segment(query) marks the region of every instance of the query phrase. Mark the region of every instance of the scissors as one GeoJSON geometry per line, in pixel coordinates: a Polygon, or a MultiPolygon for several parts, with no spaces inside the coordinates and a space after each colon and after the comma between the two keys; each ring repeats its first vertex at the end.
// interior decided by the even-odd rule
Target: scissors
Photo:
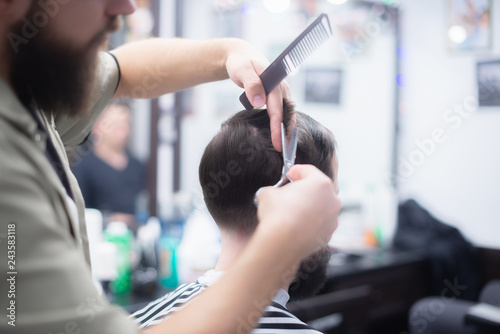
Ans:
{"type": "MultiPolygon", "coordinates": [[[[284,127],[284,123],[281,123],[281,134],[283,155],[283,159],[284,163],[280,180],[272,187],[281,187],[293,181],[288,175],[289,170],[294,166],[296,155],[297,146],[298,140],[297,127],[294,127],[292,133],[289,145],[286,147],[286,139],[284,127]]],[[[254,198],[254,204],[258,206],[257,195],[260,189],[259,189],[256,194],[254,198]]]]}
{"type": "Polygon", "coordinates": [[[273,187],[280,187],[285,185],[290,182],[294,182],[287,175],[289,171],[294,165],[296,156],[297,144],[298,142],[297,127],[294,127],[292,133],[290,142],[287,148],[286,143],[286,139],[284,127],[284,123],[281,123],[281,133],[283,156],[284,166],[283,166],[281,178],[273,187]]]}

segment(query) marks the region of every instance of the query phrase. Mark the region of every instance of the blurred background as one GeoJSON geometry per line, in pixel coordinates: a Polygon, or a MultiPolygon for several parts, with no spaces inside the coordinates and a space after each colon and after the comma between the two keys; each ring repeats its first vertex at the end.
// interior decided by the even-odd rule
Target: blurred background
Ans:
{"type": "MultiPolygon", "coordinates": [[[[333,293],[357,286],[342,283],[342,277],[369,277],[364,267],[379,270],[389,288],[359,301],[365,307],[362,316],[370,315],[362,327],[349,326],[349,314],[342,308],[318,311],[322,316],[341,314],[340,320],[331,318],[326,332],[358,332],[401,333],[406,332],[409,308],[419,298],[440,292],[445,281],[462,280],[462,272],[471,271],[478,274],[467,282],[470,293],[466,298],[474,301],[485,282],[500,275],[500,175],[500,5],[494,0],[383,0],[377,1],[329,0],[140,0],[137,12],[126,18],[124,28],[111,38],[111,49],[127,42],[154,36],[191,38],[236,37],[250,42],[271,61],[319,14],[328,13],[334,36],[313,54],[288,80],[297,109],[310,115],[332,131],[338,143],[340,197],[343,203],[339,226],[330,244],[336,255],[332,261],[332,275],[324,293],[333,293]],[[435,224],[443,224],[462,235],[464,253],[452,253],[462,248],[454,244],[433,253],[434,242],[444,246],[449,240],[442,236],[429,238],[429,230],[437,231],[435,224]],[[412,277],[416,280],[410,291],[397,289],[397,284],[412,277]],[[400,274],[385,273],[400,265],[406,266],[400,274]],[[403,258],[393,253],[395,249],[405,250],[403,258]],[[436,273],[435,267],[444,268],[442,277],[436,273]],[[466,267],[458,268],[462,259],[466,267]]],[[[110,289],[114,301],[130,307],[155,295],[159,285],[162,292],[194,279],[216,263],[220,241],[216,227],[205,209],[198,179],[198,165],[205,146],[226,118],[243,108],[237,99],[243,91],[229,80],[208,84],[153,100],[128,100],[131,112],[126,150],[144,166],[144,187],[135,193],[126,219],[115,218],[113,210],[89,210],[89,224],[94,224],[97,257],[114,264],[122,252],[132,252],[130,283],[121,293],[115,288],[110,289]],[[129,299],[134,284],[145,298],[129,299]],[[102,240],[116,244],[114,250],[102,240]]],[[[96,279],[111,285],[120,273],[103,269],[96,279]]],[[[155,66],[151,64],[151,84],[155,79],[155,66]]],[[[368,279],[375,287],[379,278],[368,279]]]]}

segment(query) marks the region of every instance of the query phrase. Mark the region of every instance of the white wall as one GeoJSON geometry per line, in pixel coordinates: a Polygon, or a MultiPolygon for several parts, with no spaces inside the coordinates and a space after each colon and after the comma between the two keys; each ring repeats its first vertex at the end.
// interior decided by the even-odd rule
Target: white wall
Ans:
{"type": "Polygon", "coordinates": [[[402,35],[403,51],[402,68],[406,84],[402,93],[399,177],[401,182],[401,198],[415,198],[432,213],[444,221],[460,228],[467,238],[477,245],[500,248],[500,108],[476,108],[477,90],[475,69],[477,60],[500,58],[500,2],[494,0],[492,13],[493,49],[485,52],[452,53],[446,49],[446,39],[448,0],[405,0],[402,5],[402,35]],[[451,114],[450,109],[461,106],[466,117],[451,114]],[[429,142],[434,131],[442,131],[433,143],[429,142]],[[423,150],[417,142],[427,142],[423,150]]]}

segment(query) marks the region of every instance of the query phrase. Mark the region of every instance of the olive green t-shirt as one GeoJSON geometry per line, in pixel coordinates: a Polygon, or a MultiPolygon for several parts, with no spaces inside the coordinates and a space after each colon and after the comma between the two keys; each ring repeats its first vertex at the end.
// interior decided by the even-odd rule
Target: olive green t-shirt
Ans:
{"type": "Polygon", "coordinates": [[[57,111],[36,111],[47,131],[41,131],[33,117],[5,82],[0,79],[0,325],[0,333],[52,334],[67,333],[76,334],[137,333],[138,329],[123,310],[110,304],[99,295],[92,281],[87,236],[84,218],[84,203],[76,180],[70,170],[66,152],[73,151],[79,155],[78,146],[89,134],[93,125],[113,96],[119,81],[119,68],[114,58],[109,53],[100,53],[99,58],[98,79],[94,90],[90,112],[84,117],[69,117],[57,111]],[[60,167],[66,173],[77,210],[77,214],[68,200],[67,193],[56,171],[45,155],[47,135],[54,145],[62,163],[60,167]]]}

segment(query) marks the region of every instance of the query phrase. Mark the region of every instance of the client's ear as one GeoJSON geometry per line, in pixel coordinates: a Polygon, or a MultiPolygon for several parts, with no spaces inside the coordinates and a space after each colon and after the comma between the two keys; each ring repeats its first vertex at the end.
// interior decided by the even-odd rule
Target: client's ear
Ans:
{"type": "Polygon", "coordinates": [[[285,135],[288,136],[290,135],[293,129],[296,125],[296,116],[295,105],[290,99],[284,98],[283,99],[283,121],[285,129],[285,135]]]}

